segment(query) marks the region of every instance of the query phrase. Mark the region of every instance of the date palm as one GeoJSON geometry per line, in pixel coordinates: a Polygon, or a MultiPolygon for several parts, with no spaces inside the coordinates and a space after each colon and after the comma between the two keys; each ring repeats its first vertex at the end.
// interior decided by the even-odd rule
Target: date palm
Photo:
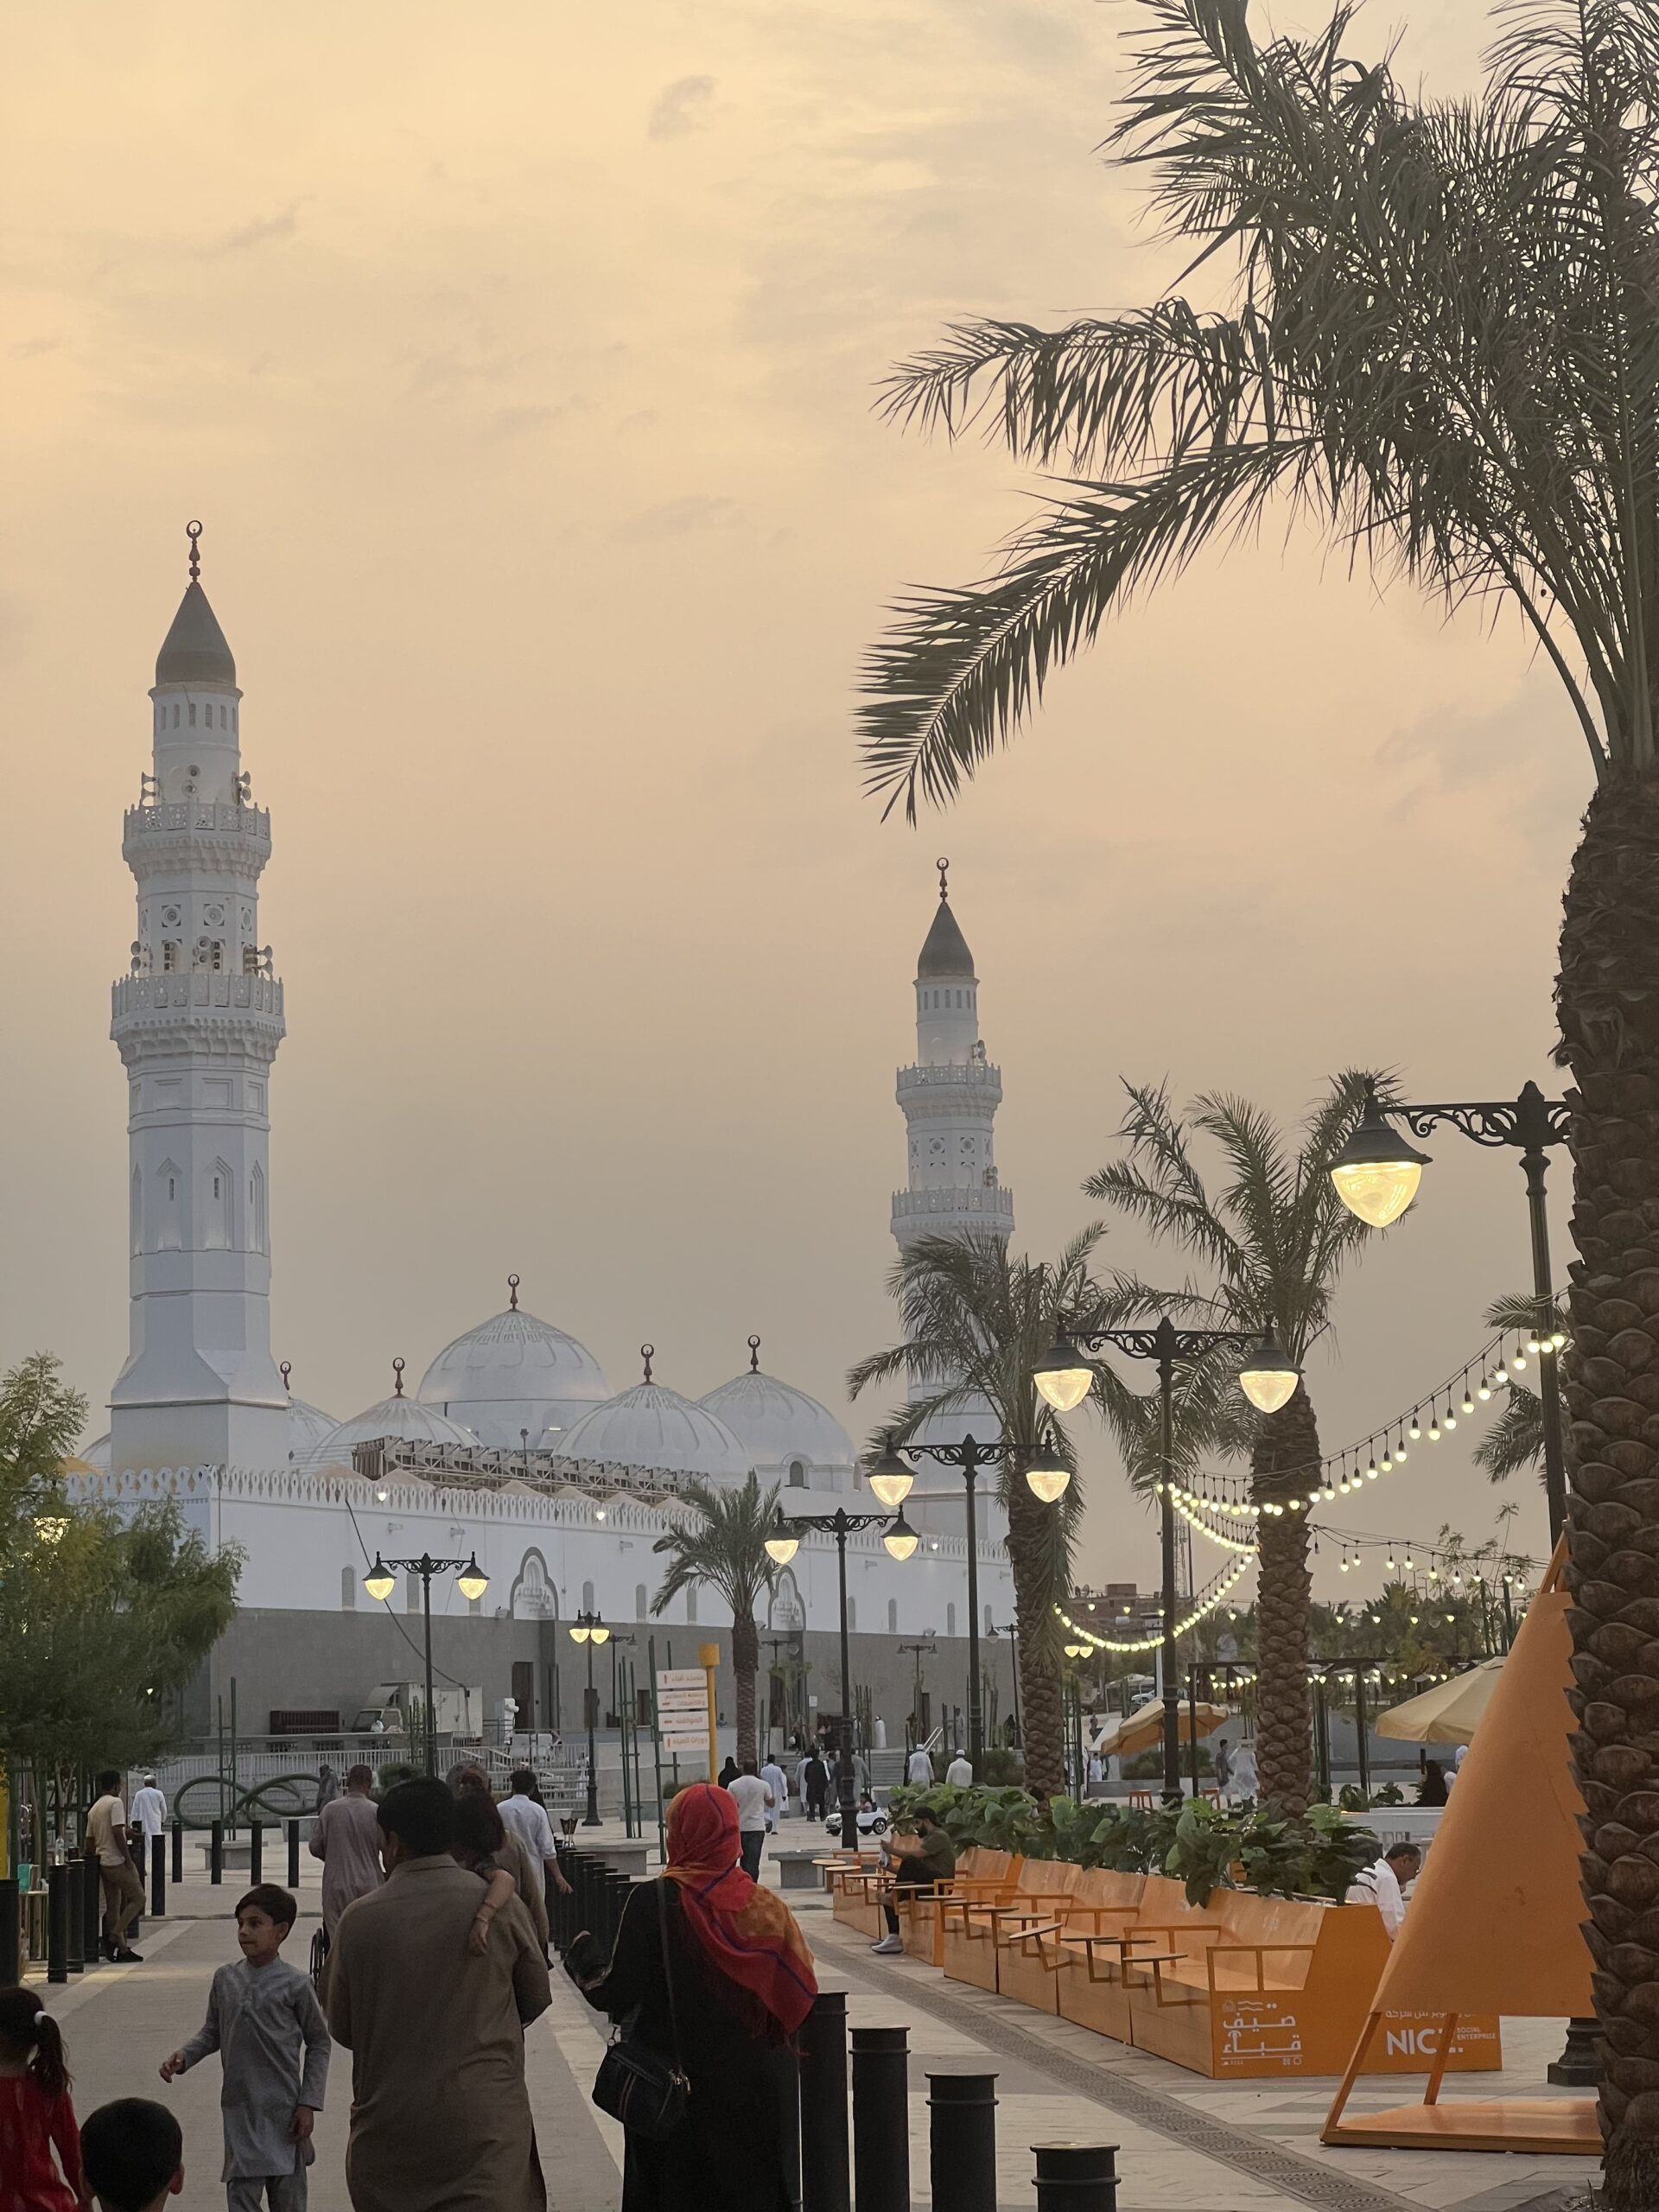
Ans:
{"type": "Polygon", "coordinates": [[[772,1589],[778,1570],[764,1547],[772,1527],[779,1494],[775,1484],[763,1491],[753,1470],[742,1485],[734,1487],[689,1482],[679,1497],[689,1511],[682,1524],[657,1540],[652,1549],[671,1561],[650,1609],[658,1618],[677,1594],[690,1587],[706,1587],[715,1592],[732,1611],[737,1754],[740,1763],[757,1757],[756,1688],[760,1661],[760,1632],[755,1616],[757,1605],[772,1589]]]}
{"type": "MultiPolygon", "coordinates": [[[[1128,1153],[1090,1178],[1084,1189],[1197,1264],[1202,1277],[1167,1289],[1122,1274],[1109,1287],[1103,1311],[1113,1324],[1143,1322],[1164,1314],[1191,1325],[1254,1331],[1271,1321],[1280,1344],[1299,1367],[1329,1329],[1335,1286],[1369,1231],[1342,1205],[1330,1182],[1327,1162],[1360,1109],[1366,1077],[1354,1071],[1336,1078],[1304,1121],[1299,1143],[1288,1141],[1266,1113],[1238,1097],[1201,1096],[1183,1116],[1172,1106],[1166,1089],[1126,1085],[1129,1103],[1119,1131],[1128,1153]],[[1219,1153],[1224,1177],[1212,1189],[1195,1157],[1194,1137],[1207,1138],[1219,1153]]],[[[1257,1751],[1262,1794],[1293,1814],[1304,1812],[1312,1796],[1312,1717],[1307,1676],[1311,1582],[1306,1500],[1322,1456],[1314,1407],[1305,1379],[1283,1408],[1255,1418],[1249,1448],[1253,1502],[1271,1509],[1258,1516],[1257,1751]]],[[[1236,1353],[1205,1363],[1212,1371],[1239,1365],[1236,1353]]]]}
{"type": "Polygon", "coordinates": [[[982,586],[912,596],[869,667],[864,728],[870,785],[892,804],[946,801],[1027,715],[1048,675],[1095,640],[1107,616],[1208,546],[1249,533],[1275,500],[1382,578],[1397,575],[1453,606],[1479,597],[1515,610],[1554,671],[1596,779],[1566,893],[1557,990],[1563,1063],[1573,1074],[1573,1348],[1565,1362],[1579,1780],[1589,1809],[1584,1872],[1608,2063],[1601,2105],[1609,2212],[1659,2201],[1659,1769],[1651,1717],[1659,1701],[1659,1563],[1643,1541],[1659,1516],[1659,1390],[1650,1363],[1659,1305],[1659,766],[1655,741],[1659,596],[1659,0],[1524,0],[1504,8],[1484,86],[1473,99],[1426,102],[1398,81],[1385,58],[1351,54],[1346,3],[1313,35],[1256,43],[1241,0],[1143,0],[1145,29],[1115,149],[1147,175],[1164,230],[1232,288],[1217,313],[1173,293],[1140,310],[1050,330],[982,321],[898,371],[888,397],[897,416],[957,432],[976,419],[1020,456],[1070,478],[982,586]]]}
{"type": "MultiPolygon", "coordinates": [[[[1513,1473],[1532,1470],[1543,1480],[1545,1448],[1542,1403],[1537,1393],[1512,1379],[1503,1393],[1502,1408],[1473,1453],[1474,1463],[1495,1483],[1504,1481],[1513,1473]]],[[[1529,1337],[1539,1325],[1539,1301],[1518,1294],[1498,1298],[1486,1310],[1484,1318],[1488,1326],[1529,1337]]],[[[1563,1307],[1550,1306],[1549,1325],[1564,1331],[1567,1325],[1563,1307]]]]}
{"type": "Polygon", "coordinates": [[[1095,1225],[1078,1234],[1053,1264],[1009,1255],[1001,1239],[982,1232],[920,1240],[895,1265],[888,1282],[900,1310],[904,1341],[860,1362],[848,1376],[852,1397],[877,1384],[920,1388],[888,1425],[900,1439],[918,1433],[931,1418],[988,1408],[989,1422],[1014,1449],[999,1467],[1000,1494],[1008,1518],[1008,1552],[1014,1587],[1017,1651],[1027,1786],[1044,1798],[1065,1788],[1061,1656],[1054,1608],[1070,1592],[1071,1545],[1082,1503],[1075,1478],[1057,1506],[1036,1499],[1020,1471],[1040,1446],[1051,1446],[1075,1468],[1075,1457],[1065,1431],[1032,1383],[1032,1370],[1050,1347],[1061,1320],[1074,1324],[1094,1311],[1102,1295],[1090,1268],[1102,1231],[1095,1225]]]}

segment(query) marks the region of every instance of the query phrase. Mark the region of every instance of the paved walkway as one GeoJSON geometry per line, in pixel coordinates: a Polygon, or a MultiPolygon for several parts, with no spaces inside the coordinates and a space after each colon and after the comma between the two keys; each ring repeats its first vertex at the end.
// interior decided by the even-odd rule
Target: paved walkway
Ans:
{"type": "MultiPolygon", "coordinates": [[[[929,2203],[926,2076],[931,2070],[998,2075],[999,2205],[1029,2212],[1033,2143],[1066,2139],[1118,2144],[1121,2212],[1518,2212],[1588,2184],[1591,2161],[1484,2154],[1325,2150],[1317,2140],[1332,2085],[1218,2084],[957,1983],[906,1959],[873,1959],[864,1941],[834,1923],[823,1901],[810,1893],[795,1898],[826,1986],[846,1988],[853,2026],[908,2024],[912,2055],[912,2193],[918,2206],[929,2203]]],[[[98,1968],[50,1997],[63,2027],[81,2113],[115,2094],[152,2094],[173,2105],[186,2132],[188,2176],[181,2212],[221,2207],[217,2066],[211,2061],[168,2088],[156,2079],[156,2065],[200,2024],[212,1970],[236,1952],[227,1918],[240,1884],[214,1890],[198,1878],[171,1892],[169,1919],[145,1927],[141,1966],[98,1968]]],[[[621,2133],[588,2100],[603,2038],[596,2018],[556,1972],[554,2006],[527,2036],[527,2076],[553,2212],[617,2212],[620,2196],[621,2133]]],[[[309,2191],[313,2212],[349,2212],[342,2173],[351,2059],[338,2053],[309,2191]]],[[[1505,2074],[1480,2077],[1483,2094],[1540,2094],[1544,2065],[1561,2044],[1560,2023],[1505,2021],[1505,2074]]],[[[288,1955],[303,1965],[319,1909],[317,1886],[307,1878],[288,1955]]],[[[1357,2090],[1356,2105],[1396,2102],[1421,2091],[1408,2076],[1357,2090]]]]}

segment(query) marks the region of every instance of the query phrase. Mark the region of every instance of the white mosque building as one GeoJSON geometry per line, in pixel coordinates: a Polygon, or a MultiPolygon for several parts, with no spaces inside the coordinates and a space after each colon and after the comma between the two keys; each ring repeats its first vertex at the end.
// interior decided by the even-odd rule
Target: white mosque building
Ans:
{"type": "MultiPolygon", "coordinates": [[[[755,1335],[731,1377],[695,1397],[658,1378],[652,1346],[641,1346],[639,1378],[620,1391],[579,1338],[530,1312],[512,1274],[506,1306],[438,1351],[412,1388],[396,1359],[389,1393],[342,1421],[292,1396],[272,1350],[270,1302],[275,1205],[268,1160],[273,1065],[286,1028],[283,984],[260,938],[259,881],[271,852],[271,825],[244,766],[235,660],[202,587],[193,524],[189,582],[156,662],[151,766],[124,822],[124,854],[137,881],[137,927],[127,974],[114,985],[111,1031],[128,1076],[131,1351],[110,1393],[110,1430],[86,1450],[79,1491],[122,1504],[170,1496],[208,1541],[245,1548],[238,1612],[190,1700],[200,1726],[234,1680],[245,1733],[297,1714],[351,1718],[375,1683],[418,1675],[420,1583],[412,1574],[386,1606],[367,1598],[362,1578],[373,1556],[477,1556],[490,1588],[469,1604],[447,1575],[433,1586],[436,1655],[443,1680],[481,1688],[487,1712],[512,1695],[523,1726],[573,1727],[581,1701],[564,1623],[594,1610],[626,1637],[643,1680],[648,1636],[683,1663],[703,1637],[729,1650],[729,1620],[708,1592],[684,1593],[660,1621],[648,1614],[658,1577],[652,1546],[677,1517],[685,1483],[740,1484],[752,1469],[803,1512],[868,1506],[852,1439],[826,1406],[764,1370],[755,1335]]],[[[992,1132],[1001,1084],[980,1041],[975,965],[950,904],[942,866],[939,899],[915,976],[917,1058],[898,1073],[898,1098],[908,1127],[908,1176],[890,1217],[898,1243],[969,1225],[1012,1234],[1012,1196],[997,1180],[992,1132]]],[[[967,1701],[966,1548],[960,1504],[925,1473],[911,1515],[924,1541],[907,1563],[890,1560],[874,1529],[849,1540],[849,1607],[857,1672],[896,1732],[910,1707],[912,1662],[897,1646],[930,1638],[936,1700],[967,1701]]],[[[837,1708],[836,1547],[814,1535],[782,1573],[765,1629],[804,1660],[811,1701],[837,1708]]],[[[1012,1588],[1001,1520],[982,1503],[978,1563],[982,1665],[999,1669],[1006,1712],[1012,1588]]]]}

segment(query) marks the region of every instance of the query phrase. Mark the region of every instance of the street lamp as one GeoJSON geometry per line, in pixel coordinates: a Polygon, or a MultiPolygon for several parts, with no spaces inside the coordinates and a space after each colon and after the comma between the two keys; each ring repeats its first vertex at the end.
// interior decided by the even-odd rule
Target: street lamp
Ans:
{"type": "Polygon", "coordinates": [[[1409,1205],[1428,1159],[1389,1128],[1389,1116],[1398,1117],[1420,1138],[1446,1121],[1472,1141],[1488,1147],[1507,1145],[1519,1151],[1525,1179],[1532,1250],[1547,1497],[1552,1546],[1560,1540],[1567,1514],[1557,1353],[1565,1340],[1554,1325],[1545,1191],[1548,1149],[1567,1141],[1570,1112],[1565,1102],[1548,1100],[1530,1080],[1514,1102],[1464,1102],[1382,1106],[1369,1081],[1361,1121],[1330,1164],[1329,1177],[1345,1206],[1372,1226],[1387,1226],[1409,1205]]]}
{"type": "Polygon", "coordinates": [[[1275,1411],[1292,1397],[1300,1374],[1274,1341],[1271,1324],[1261,1333],[1233,1330],[1177,1328],[1166,1316],[1154,1327],[1062,1332],[1032,1372],[1037,1389],[1056,1411],[1065,1411],[1082,1402],[1095,1377],[1087,1353],[1109,1344],[1132,1357],[1157,1363],[1160,1408],[1160,1484],[1162,1608],[1160,1675],[1164,1719],[1164,1795],[1172,1801],[1183,1797],[1179,1755],[1179,1687],[1175,1628],[1177,1555],[1173,1492],[1173,1376],[1176,1362],[1196,1359],[1230,1344],[1253,1347],[1239,1378],[1247,1398],[1262,1412],[1275,1411]]]}
{"type": "Polygon", "coordinates": [[[998,1637],[1006,1631],[1010,1639],[1014,1738],[1015,1748],[1022,1748],[1023,1742],[1020,1708],[1020,1673],[1017,1637],[1018,1624],[1016,1620],[1001,1628],[993,1627],[991,1633],[998,1637]]]}
{"type": "Polygon", "coordinates": [[[586,1647],[586,1714],[588,1735],[587,1804],[582,1825],[588,1827],[601,1825],[598,1807],[596,1760],[596,1711],[593,1661],[594,1648],[609,1641],[612,1631],[596,1611],[581,1610],[569,1631],[573,1640],[586,1647]]]}
{"type": "Polygon", "coordinates": [[[378,1552],[372,1568],[364,1580],[364,1588],[372,1598],[385,1604],[396,1590],[396,1571],[402,1570],[420,1574],[422,1584],[424,1642],[425,1733],[425,1771],[429,1777],[435,1776],[435,1722],[431,1625],[430,1588],[433,1576],[444,1571],[456,1571],[459,1591],[472,1603],[480,1599],[488,1588],[488,1579],[479,1567],[474,1551],[465,1561],[451,1559],[435,1559],[423,1553],[419,1558],[385,1560],[378,1552]]]}
{"type": "Polygon", "coordinates": [[[885,1526],[884,1542],[890,1555],[900,1562],[912,1556],[919,1540],[899,1511],[893,1518],[881,1514],[850,1515],[840,1508],[834,1514],[785,1516],[779,1505],[764,1548],[777,1566],[788,1566],[798,1551],[803,1532],[812,1529],[832,1533],[837,1548],[842,1708],[837,1777],[837,1800],[842,1847],[856,1846],[857,1828],[852,1746],[852,1689],[846,1557],[848,1536],[873,1526],[885,1526]]]}

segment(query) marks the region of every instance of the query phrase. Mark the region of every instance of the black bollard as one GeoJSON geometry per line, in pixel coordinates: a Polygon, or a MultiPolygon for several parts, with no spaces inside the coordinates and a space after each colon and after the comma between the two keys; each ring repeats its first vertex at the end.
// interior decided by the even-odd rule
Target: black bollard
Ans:
{"type": "Polygon", "coordinates": [[[223,1872],[224,1824],[222,1819],[215,1819],[210,1826],[210,1865],[209,1878],[211,1885],[222,1885],[223,1872]]]}
{"type": "Polygon", "coordinates": [[[67,1866],[52,1865],[47,1868],[48,1906],[48,1982],[60,1985],[67,1981],[68,1974],[69,1908],[71,1871],[67,1866]]]}
{"type": "Polygon", "coordinates": [[[171,1859],[171,1878],[175,1885],[181,1885],[183,1881],[182,1850],[183,1845],[183,1826],[181,1821],[175,1817],[172,1830],[171,1859]]]}
{"type": "Polygon", "coordinates": [[[166,1840],[158,1832],[150,1840],[150,1911],[152,1918],[165,1916],[167,1892],[166,1840]]]}
{"type": "Polygon", "coordinates": [[[995,2075],[929,2074],[931,2183],[933,2202],[956,2212],[996,2212],[995,2075]]]}
{"type": "Polygon", "coordinates": [[[250,1823],[250,1887],[263,1883],[263,1823],[255,1818],[250,1823]]]}
{"type": "Polygon", "coordinates": [[[296,1819],[290,1819],[287,1823],[287,1883],[290,1891],[296,1891],[300,1881],[300,1821],[296,1819]]]}
{"type": "Polygon", "coordinates": [[[1116,2212],[1117,2183],[1115,2164],[1116,2145],[1090,2145],[1069,2143],[1034,2145],[1037,2212],[1116,2212]]]}
{"type": "Polygon", "coordinates": [[[906,2026],[853,2029],[851,2048],[854,2192],[858,2212],[911,2212],[906,2026]]]}
{"type": "Polygon", "coordinates": [[[85,1962],[83,1947],[85,1924],[83,1861],[72,1859],[65,1864],[65,1909],[67,1936],[66,1955],[68,1971],[72,1976],[83,1972],[85,1962]]]}
{"type": "Polygon", "coordinates": [[[804,2212],[850,2212],[848,2105],[848,2034],[845,1992],[820,1992],[799,2032],[801,2128],[804,2212]]]}
{"type": "Polygon", "coordinates": [[[82,1957],[86,1966],[93,1967],[101,1961],[100,1939],[103,1930],[103,1898],[99,1862],[95,1855],[81,1859],[82,1957]]]}
{"type": "Polygon", "coordinates": [[[21,1982],[21,1931],[19,1885],[16,1876],[0,1879],[0,1986],[13,1987],[21,1982]]]}

